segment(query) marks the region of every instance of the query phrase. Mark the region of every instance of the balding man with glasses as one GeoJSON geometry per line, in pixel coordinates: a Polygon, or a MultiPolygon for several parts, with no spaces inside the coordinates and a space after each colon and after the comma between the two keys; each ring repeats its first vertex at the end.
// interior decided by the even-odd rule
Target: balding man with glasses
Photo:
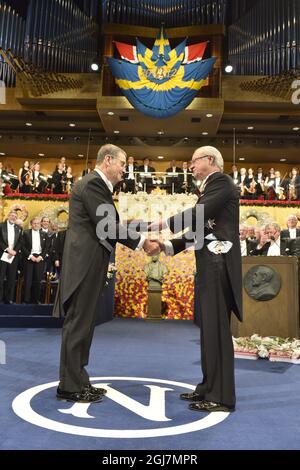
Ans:
{"type": "MultiPolygon", "coordinates": [[[[181,399],[191,401],[189,408],[195,411],[235,411],[234,354],[230,324],[231,312],[234,312],[238,319],[242,320],[242,280],[241,257],[239,234],[239,191],[230,176],[223,173],[223,159],[221,153],[214,147],[207,146],[199,148],[194,152],[190,165],[194,178],[201,182],[199,198],[195,206],[166,220],[151,224],[150,229],[161,229],[168,226],[173,233],[178,233],[181,228],[187,228],[195,234],[194,242],[197,273],[197,282],[200,291],[199,298],[195,298],[196,307],[200,314],[201,344],[201,360],[203,379],[196,387],[194,392],[180,394],[181,399]],[[204,208],[204,229],[202,219],[198,220],[199,207],[204,208]],[[181,224],[186,220],[191,225],[181,224]]],[[[192,240],[186,235],[179,237],[161,244],[161,248],[166,254],[175,255],[185,249],[192,240]]]]}

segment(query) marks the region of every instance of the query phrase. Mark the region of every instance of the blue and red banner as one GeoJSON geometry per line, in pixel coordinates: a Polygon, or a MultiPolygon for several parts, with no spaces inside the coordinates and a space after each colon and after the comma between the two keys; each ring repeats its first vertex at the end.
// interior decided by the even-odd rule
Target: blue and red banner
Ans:
{"type": "Polygon", "coordinates": [[[162,27],[156,39],[152,50],[147,48],[137,39],[136,46],[129,45],[119,42],[114,42],[121,59],[108,58],[109,65],[116,82],[133,107],[147,115],[156,118],[167,118],[176,114],[190,104],[204,84],[215,63],[216,58],[202,59],[208,42],[187,46],[185,40],[172,50],[168,39],[162,27]]]}

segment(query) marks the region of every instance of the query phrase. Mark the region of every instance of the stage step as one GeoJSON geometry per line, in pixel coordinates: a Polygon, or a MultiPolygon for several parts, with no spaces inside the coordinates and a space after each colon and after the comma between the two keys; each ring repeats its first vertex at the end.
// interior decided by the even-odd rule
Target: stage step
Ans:
{"type": "Polygon", "coordinates": [[[33,328],[61,328],[64,319],[62,319],[52,317],[52,313],[53,305],[47,305],[25,304],[18,305],[16,304],[12,305],[0,304],[0,328],[14,327],[33,328]]]}

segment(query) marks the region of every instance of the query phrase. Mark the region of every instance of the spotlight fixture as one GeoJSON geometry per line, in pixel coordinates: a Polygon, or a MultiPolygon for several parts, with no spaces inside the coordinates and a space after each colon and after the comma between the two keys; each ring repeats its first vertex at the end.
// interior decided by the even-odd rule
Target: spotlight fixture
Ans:
{"type": "Polygon", "coordinates": [[[157,134],[160,135],[164,135],[164,130],[161,130],[157,131],[157,134]]]}
{"type": "Polygon", "coordinates": [[[293,129],[291,130],[295,131],[299,131],[300,128],[298,127],[293,127],[293,129]]]}
{"type": "Polygon", "coordinates": [[[282,158],[281,157],[280,162],[285,162],[288,160],[286,158],[282,158]]]}
{"type": "Polygon", "coordinates": [[[225,72],[229,74],[233,72],[233,66],[229,63],[227,63],[224,68],[225,72]]]}
{"type": "Polygon", "coordinates": [[[164,159],[164,156],[158,156],[157,158],[161,160],[164,159]]]}
{"type": "Polygon", "coordinates": [[[212,118],[213,116],[213,114],[209,113],[207,114],[206,115],[207,118],[212,118]]]}
{"type": "Polygon", "coordinates": [[[245,158],[243,157],[239,157],[239,161],[245,161],[245,158]]]}
{"type": "Polygon", "coordinates": [[[254,127],[252,126],[248,126],[247,129],[250,130],[254,130],[254,127]]]}
{"type": "Polygon", "coordinates": [[[121,132],[118,130],[114,130],[114,134],[119,134],[121,132]]]}
{"type": "Polygon", "coordinates": [[[111,111],[110,111],[106,113],[108,114],[106,115],[113,116],[115,113],[111,111]]]}
{"type": "Polygon", "coordinates": [[[69,123],[69,127],[76,127],[76,124],[74,123],[69,123]]]}
{"type": "Polygon", "coordinates": [[[51,136],[47,136],[46,139],[47,141],[51,141],[52,139],[52,137],[51,136]]]}
{"type": "Polygon", "coordinates": [[[203,132],[202,133],[203,136],[207,136],[208,134],[209,133],[205,131],[203,132]]]}
{"type": "Polygon", "coordinates": [[[85,157],[84,156],[83,154],[78,154],[77,156],[81,158],[85,157]]]}
{"type": "Polygon", "coordinates": [[[0,156],[5,156],[6,154],[4,152],[0,152],[0,156]]]}
{"type": "Polygon", "coordinates": [[[95,72],[98,72],[100,68],[100,62],[99,57],[95,57],[92,62],[90,68],[91,66],[91,70],[95,72]]]}
{"type": "Polygon", "coordinates": [[[59,139],[60,141],[64,141],[64,136],[60,136],[59,139]]]}
{"type": "Polygon", "coordinates": [[[31,122],[27,122],[25,124],[27,127],[31,127],[33,124],[31,122]]]}
{"type": "Polygon", "coordinates": [[[38,156],[40,157],[44,157],[46,155],[43,153],[39,153],[38,156]]]}

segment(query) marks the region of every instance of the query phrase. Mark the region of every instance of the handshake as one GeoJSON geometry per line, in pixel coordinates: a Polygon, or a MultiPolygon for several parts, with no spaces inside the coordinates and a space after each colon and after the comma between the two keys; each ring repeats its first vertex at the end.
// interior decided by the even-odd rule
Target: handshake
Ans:
{"type": "Polygon", "coordinates": [[[161,242],[158,240],[156,240],[146,239],[143,245],[143,248],[147,255],[152,256],[158,255],[160,252],[165,251],[165,245],[161,242]]]}
{"type": "MultiPolygon", "coordinates": [[[[143,248],[147,255],[152,256],[158,255],[160,252],[165,251],[165,244],[156,239],[146,239],[143,245],[143,248]]],[[[161,230],[164,228],[165,224],[163,221],[159,220],[158,222],[154,222],[149,225],[148,226],[148,231],[152,232],[161,230]]]]}

